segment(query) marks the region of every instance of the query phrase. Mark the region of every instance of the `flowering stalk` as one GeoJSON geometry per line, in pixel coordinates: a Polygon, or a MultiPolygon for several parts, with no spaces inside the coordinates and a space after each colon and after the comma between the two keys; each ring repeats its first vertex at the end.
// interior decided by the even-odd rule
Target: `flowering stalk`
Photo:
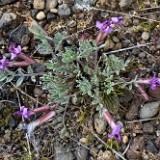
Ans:
{"type": "Polygon", "coordinates": [[[103,108],[103,114],[111,128],[112,128],[112,133],[110,134],[108,134],[108,138],[113,138],[119,140],[117,141],[121,141],[120,131],[121,131],[122,126],[118,124],[115,123],[112,116],[111,115],[107,109],[103,108]]]}
{"type": "Polygon", "coordinates": [[[122,19],[124,18],[120,17],[112,17],[108,20],[105,20],[107,21],[101,23],[100,21],[96,21],[96,27],[100,29],[100,31],[96,38],[96,42],[97,44],[104,39],[107,35],[111,33],[113,29],[114,28],[118,25],[122,25],[122,19]]]}
{"type": "Polygon", "coordinates": [[[15,45],[13,42],[11,42],[8,49],[11,54],[11,60],[16,59],[14,58],[19,57],[23,59],[27,62],[31,64],[33,64],[37,63],[35,60],[28,56],[24,54],[22,54],[22,49],[20,45],[19,44],[16,48],[15,45]]]}
{"type": "Polygon", "coordinates": [[[147,94],[139,84],[138,83],[137,87],[140,92],[144,98],[145,100],[149,100],[149,98],[147,94]]]}
{"type": "Polygon", "coordinates": [[[61,103],[62,102],[59,102],[53,106],[47,106],[47,105],[31,110],[29,109],[24,106],[22,106],[20,107],[20,111],[15,112],[14,114],[16,115],[20,115],[25,118],[28,119],[31,117],[29,116],[35,115],[33,114],[47,112],[52,110],[56,110],[57,108],[61,103]]]}
{"type": "Polygon", "coordinates": [[[23,59],[27,62],[31,64],[36,64],[37,62],[37,61],[24,54],[21,54],[19,57],[23,59]]]}

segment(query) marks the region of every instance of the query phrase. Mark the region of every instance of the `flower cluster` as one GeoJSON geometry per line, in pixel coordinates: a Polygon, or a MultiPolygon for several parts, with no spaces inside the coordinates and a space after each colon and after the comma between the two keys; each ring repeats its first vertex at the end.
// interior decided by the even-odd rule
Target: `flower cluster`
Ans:
{"type": "Polygon", "coordinates": [[[118,124],[115,123],[112,117],[108,111],[108,110],[104,108],[103,110],[103,114],[108,122],[112,130],[112,133],[110,134],[108,134],[108,138],[113,138],[119,140],[117,141],[121,141],[121,135],[120,134],[122,126],[118,124]]]}
{"type": "MultiPolygon", "coordinates": [[[[14,43],[11,42],[9,48],[8,49],[11,54],[11,60],[12,60],[16,57],[22,54],[22,51],[21,53],[22,49],[20,45],[19,44],[16,48],[14,44],[14,43]]],[[[3,56],[3,57],[0,61],[0,70],[4,71],[8,66],[10,66],[11,63],[9,62],[5,56],[3,56]]]]}
{"type": "Polygon", "coordinates": [[[21,106],[20,109],[21,110],[14,113],[16,115],[20,115],[26,119],[29,119],[31,115],[32,115],[35,113],[24,106],[21,106]]]}
{"type": "Polygon", "coordinates": [[[156,78],[156,74],[154,74],[152,78],[149,82],[151,86],[150,88],[153,90],[156,90],[156,87],[159,86],[160,86],[160,78],[156,78]]]}
{"type": "Polygon", "coordinates": [[[5,56],[3,56],[3,57],[0,61],[0,70],[2,70],[2,71],[6,69],[8,60],[7,60],[5,56]]]}
{"type": "Polygon", "coordinates": [[[112,17],[108,20],[106,20],[106,21],[101,23],[100,21],[96,21],[96,27],[98,28],[103,32],[107,34],[110,34],[115,26],[118,25],[122,25],[122,20],[124,19],[120,16],[121,17],[112,17]]]}
{"type": "Polygon", "coordinates": [[[11,60],[13,60],[13,59],[21,54],[22,54],[22,49],[20,45],[19,44],[16,48],[13,42],[11,42],[9,48],[8,49],[11,54],[11,60]]]}

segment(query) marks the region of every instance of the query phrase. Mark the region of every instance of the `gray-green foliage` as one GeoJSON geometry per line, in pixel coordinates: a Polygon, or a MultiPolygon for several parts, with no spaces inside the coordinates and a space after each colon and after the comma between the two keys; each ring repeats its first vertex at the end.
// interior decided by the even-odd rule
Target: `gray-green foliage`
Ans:
{"type": "Polygon", "coordinates": [[[102,107],[104,102],[111,106],[116,94],[120,93],[120,89],[127,87],[133,83],[127,83],[120,77],[120,73],[125,71],[125,67],[128,65],[128,61],[125,62],[121,59],[113,55],[108,56],[103,53],[99,53],[97,61],[95,58],[98,48],[95,43],[92,43],[87,40],[83,41],[79,40],[78,47],[73,44],[64,47],[60,44],[62,44],[62,40],[64,36],[64,33],[59,33],[55,35],[54,41],[56,41],[57,53],[54,54],[52,59],[44,65],[52,72],[46,74],[42,78],[44,87],[48,89],[53,98],[55,102],[61,101],[63,104],[67,104],[71,97],[73,97],[80,100],[82,103],[87,101],[89,99],[91,105],[95,105],[100,110],[102,107]],[[59,39],[59,43],[57,43],[59,39]],[[54,74],[51,73],[54,72],[54,74]]]}
{"type": "Polygon", "coordinates": [[[40,40],[40,42],[36,47],[36,48],[39,52],[41,54],[51,54],[52,52],[52,48],[47,39],[46,40],[47,35],[42,28],[38,25],[36,21],[32,20],[32,27],[28,29],[34,34],[34,38],[40,40]]]}
{"type": "Polygon", "coordinates": [[[4,70],[6,71],[1,71],[0,74],[0,82],[4,83],[3,84],[15,81],[15,83],[17,87],[21,85],[25,79],[25,77],[29,76],[34,77],[34,75],[32,76],[33,71],[30,65],[29,67],[28,65],[27,70],[28,71],[24,71],[22,68],[18,68],[17,71],[12,71],[8,69],[4,70]]]}

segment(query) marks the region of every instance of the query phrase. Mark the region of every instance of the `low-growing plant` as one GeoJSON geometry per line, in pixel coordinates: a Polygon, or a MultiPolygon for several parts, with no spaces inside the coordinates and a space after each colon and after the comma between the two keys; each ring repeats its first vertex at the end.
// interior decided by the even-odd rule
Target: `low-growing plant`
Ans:
{"type": "Polygon", "coordinates": [[[87,105],[96,106],[98,110],[103,110],[103,103],[107,104],[107,107],[111,109],[112,107],[116,106],[116,95],[120,94],[122,89],[127,88],[127,87],[131,89],[134,81],[128,82],[121,78],[120,73],[125,71],[125,69],[129,61],[125,61],[113,55],[108,56],[104,53],[100,52],[101,45],[99,48],[96,44],[96,42],[91,42],[88,40],[83,41],[81,40],[78,41],[78,48],[73,44],[66,44],[65,48],[57,47],[61,45],[57,43],[57,36],[63,38],[64,34],[59,33],[55,35],[54,42],[56,44],[57,51],[49,62],[45,64],[47,68],[50,72],[47,73],[41,77],[45,89],[49,89],[48,90],[55,102],[61,101],[62,104],[68,104],[70,100],[76,100],[75,104],[76,103],[83,103],[87,105]],[[54,72],[54,74],[51,73],[54,72]]]}

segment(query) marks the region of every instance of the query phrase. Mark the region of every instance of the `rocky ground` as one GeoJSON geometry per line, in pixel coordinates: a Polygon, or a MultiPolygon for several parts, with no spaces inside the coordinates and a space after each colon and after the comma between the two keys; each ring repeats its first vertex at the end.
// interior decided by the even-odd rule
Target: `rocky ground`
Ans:
{"type": "MultiPolygon", "coordinates": [[[[8,160],[25,159],[46,160],[50,159],[61,160],[118,160],[122,159],[131,160],[156,160],[160,159],[160,115],[159,111],[160,107],[160,88],[154,91],[147,86],[144,87],[150,97],[149,101],[143,100],[142,96],[135,91],[130,92],[125,90],[123,96],[119,97],[119,101],[121,106],[117,115],[113,115],[116,120],[123,125],[122,136],[122,140],[118,148],[114,145],[112,150],[107,147],[109,145],[107,136],[109,128],[105,119],[100,117],[93,109],[86,111],[84,105],[83,107],[72,105],[66,113],[66,124],[68,132],[67,138],[60,135],[63,119],[59,118],[60,112],[54,120],[41,126],[35,130],[35,137],[29,142],[20,126],[22,125],[21,118],[12,115],[18,108],[20,102],[27,106],[39,106],[43,104],[49,104],[51,101],[50,96],[47,90],[42,89],[42,83],[38,76],[33,80],[26,79],[20,87],[16,87],[14,83],[6,83],[0,82],[1,86],[0,91],[0,116],[1,120],[0,125],[0,159],[8,160]],[[115,150],[124,157],[119,158],[118,154],[114,152],[115,150]],[[29,149],[33,157],[29,159],[29,149]],[[82,115],[85,116],[82,123],[82,115]],[[89,114],[82,114],[88,112],[89,114]]],[[[54,33],[65,31],[70,35],[80,37],[86,32],[91,42],[94,39],[98,31],[95,26],[96,20],[103,21],[109,17],[116,16],[123,16],[123,26],[119,32],[119,28],[110,37],[105,39],[104,44],[105,44],[104,51],[118,56],[124,59],[130,58],[131,63],[128,68],[129,74],[134,77],[136,75],[143,78],[151,77],[155,71],[159,76],[160,60],[160,31],[160,2],[157,0],[138,1],[128,0],[63,0],[0,0],[0,50],[1,54],[8,54],[7,48],[10,41],[20,44],[23,48],[23,52],[33,57],[40,62],[45,62],[51,57],[39,54],[35,47],[37,43],[28,28],[31,24],[31,17],[41,26],[50,37],[54,37],[54,33]]],[[[43,65],[40,67],[35,67],[35,71],[40,72],[46,71],[43,65]]]]}

